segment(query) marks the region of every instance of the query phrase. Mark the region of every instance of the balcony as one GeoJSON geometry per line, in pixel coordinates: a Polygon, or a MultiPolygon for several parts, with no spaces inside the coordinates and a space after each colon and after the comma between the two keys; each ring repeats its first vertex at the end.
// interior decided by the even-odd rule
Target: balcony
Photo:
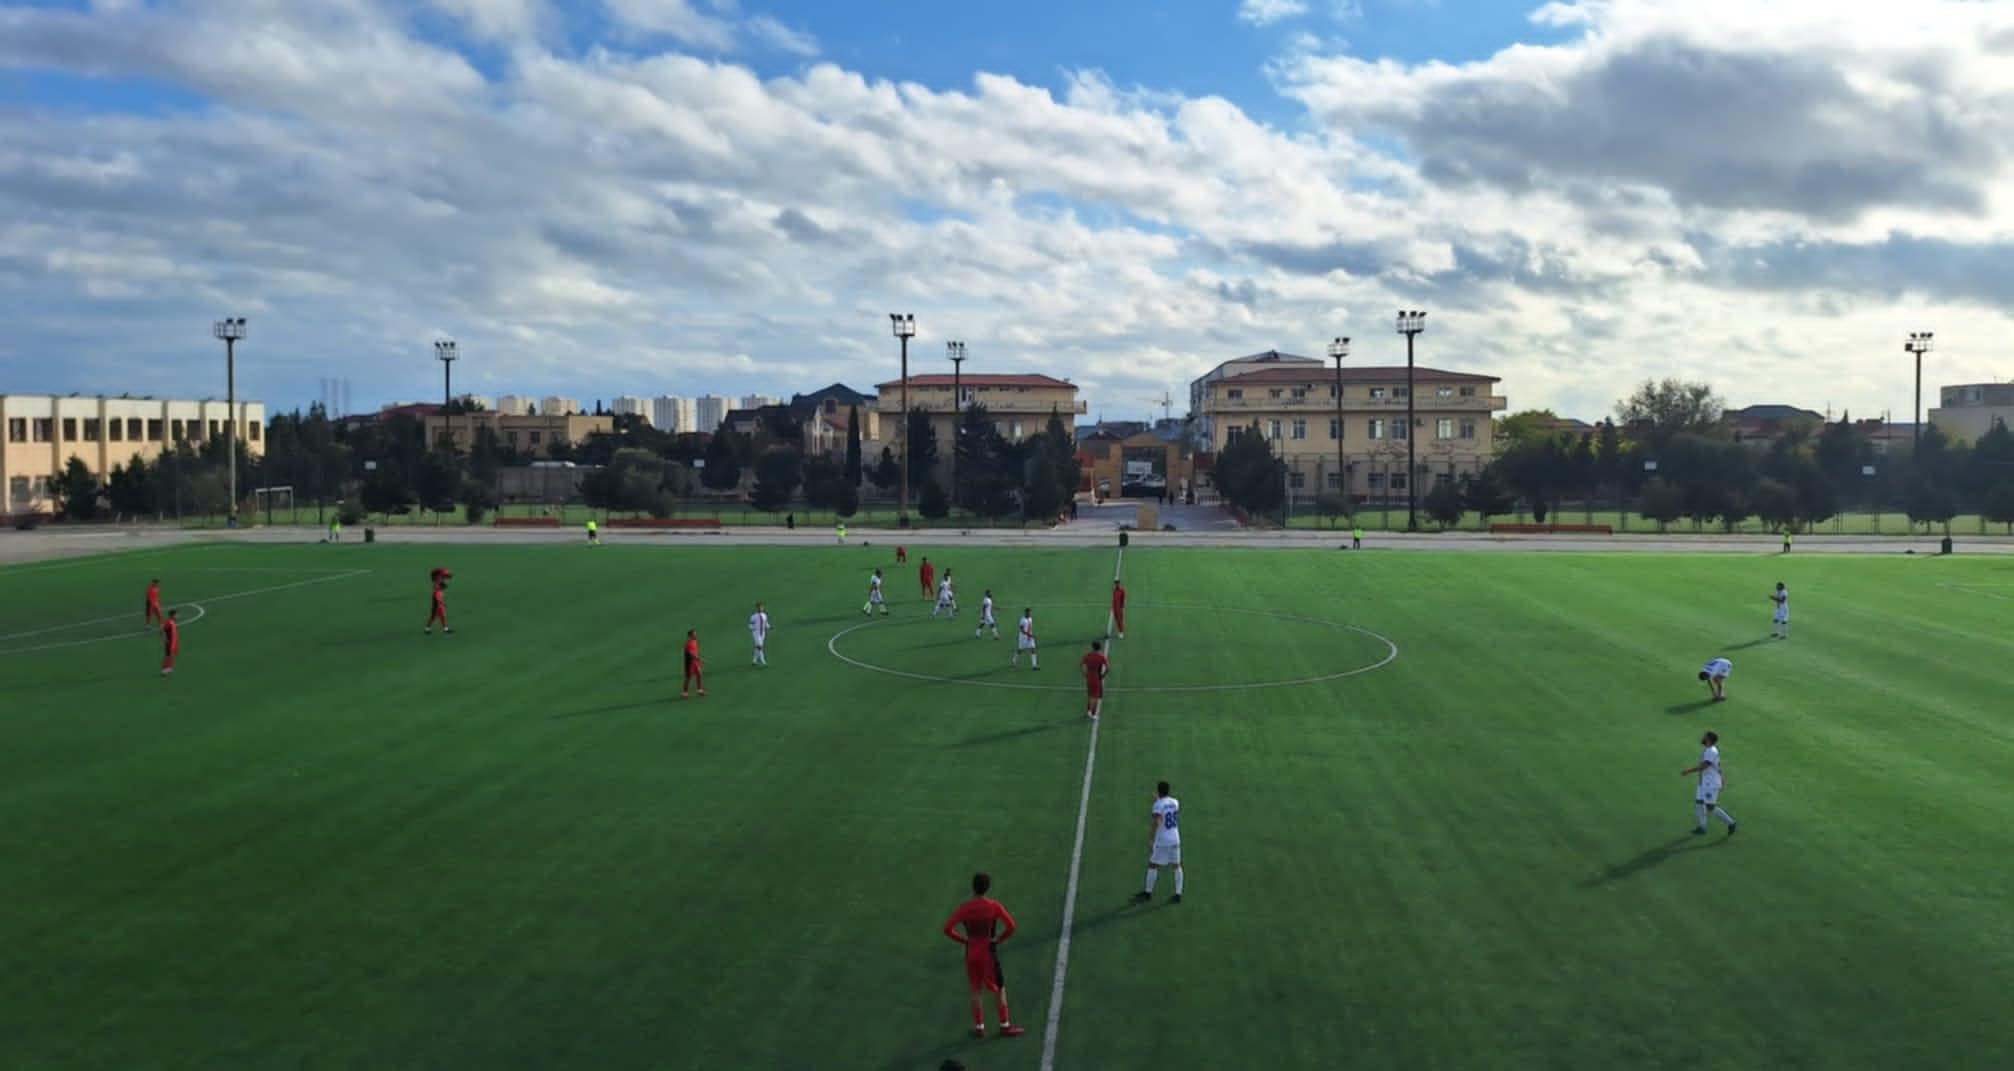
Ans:
{"type": "MultiPolygon", "coordinates": [[[[1290,412],[1334,413],[1336,406],[1333,398],[1311,394],[1305,397],[1214,399],[1207,403],[1206,414],[1235,413],[1290,412]]],[[[1442,397],[1423,395],[1416,400],[1415,413],[1427,414],[1439,412],[1489,412],[1505,410],[1508,400],[1501,396],[1442,397]]],[[[1346,396],[1343,403],[1345,415],[1355,412],[1377,412],[1406,409],[1407,398],[1367,398],[1346,396]]]]}

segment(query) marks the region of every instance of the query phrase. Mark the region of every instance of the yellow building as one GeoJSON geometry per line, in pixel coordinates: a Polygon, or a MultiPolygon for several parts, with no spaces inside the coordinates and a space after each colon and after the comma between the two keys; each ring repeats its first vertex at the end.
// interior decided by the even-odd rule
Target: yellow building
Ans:
{"type": "MultiPolygon", "coordinates": [[[[159,400],[152,398],[0,394],[0,424],[4,424],[4,453],[0,453],[0,485],[6,488],[6,514],[39,513],[53,508],[47,486],[73,456],[82,459],[102,482],[111,470],[137,458],[152,459],[177,442],[197,444],[225,435],[232,412],[224,401],[159,400]]],[[[239,437],[252,455],[263,454],[264,403],[241,401],[237,403],[239,437]]]]}
{"type": "MultiPolygon", "coordinates": [[[[966,374],[962,376],[933,374],[908,377],[908,408],[928,411],[936,436],[941,464],[948,465],[958,412],[963,408],[984,406],[1001,436],[1016,443],[1043,431],[1052,412],[1060,416],[1066,429],[1074,428],[1075,416],[1088,412],[1087,403],[1077,400],[1078,387],[1074,383],[1039,374],[966,374]],[[954,378],[963,398],[954,397],[954,378]]],[[[900,452],[903,380],[878,384],[874,410],[886,443],[900,452]]]]}
{"type": "Polygon", "coordinates": [[[1255,425],[1288,465],[1288,488],[1297,497],[1344,492],[1358,500],[1405,496],[1415,475],[1422,494],[1436,482],[1478,472],[1492,456],[1492,413],[1505,409],[1507,401],[1494,390],[1499,377],[1415,367],[1414,422],[1407,426],[1407,371],[1404,366],[1343,368],[1339,377],[1334,368],[1311,363],[1289,365],[1231,375],[1202,385],[1204,411],[1212,436],[1210,448],[1214,454],[1255,425]],[[1406,464],[1409,436],[1420,472],[1409,475],[1406,464]],[[1342,404],[1339,418],[1336,393],[1340,387],[1342,404]]]}
{"type": "Polygon", "coordinates": [[[457,449],[464,451],[470,450],[477,428],[488,426],[494,431],[501,446],[525,453],[549,455],[554,443],[579,443],[595,432],[613,432],[614,416],[582,416],[503,413],[485,410],[444,416],[437,411],[425,418],[428,443],[437,443],[445,432],[450,435],[457,449]]]}

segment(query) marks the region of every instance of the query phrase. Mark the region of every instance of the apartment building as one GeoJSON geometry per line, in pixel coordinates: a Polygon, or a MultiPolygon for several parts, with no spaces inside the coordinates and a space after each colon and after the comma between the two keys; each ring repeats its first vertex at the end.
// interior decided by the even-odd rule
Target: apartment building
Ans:
{"type": "Polygon", "coordinates": [[[1996,425],[2007,425],[2014,421],[2014,383],[1975,383],[1940,387],[1940,405],[1930,410],[1927,420],[1952,439],[1975,442],[1996,425]]]}
{"type": "MultiPolygon", "coordinates": [[[[0,394],[0,426],[4,426],[4,452],[0,452],[0,486],[6,487],[6,514],[45,512],[52,507],[47,486],[73,456],[82,459],[102,482],[112,470],[137,457],[153,458],[177,442],[199,443],[226,435],[231,417],[230,405],[220,400],[161,400],[153,398],[0,394]]],[[[264,403],[240,401],[237,406],[237,432],[251,454],[263,454],[265,421],[264,403]]]]}

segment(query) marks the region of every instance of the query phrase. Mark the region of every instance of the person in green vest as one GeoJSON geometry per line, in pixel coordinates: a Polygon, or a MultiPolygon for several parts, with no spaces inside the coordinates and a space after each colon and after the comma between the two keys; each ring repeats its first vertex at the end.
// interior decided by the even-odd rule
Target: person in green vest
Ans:
{"type": "Polygon", "coordinates": [[[1363,530],[1360,524],[1353,525],[1352,534],[1352,549],[1358,550],[1362,549],[1363,530]]]}
{"type": "Polygon", "coordinates": [[[838,543],[844,544],[846,536],[846,527],[844,522],[841,521],[836,524],[836,535],[838,543]]]}
{"type": "Polygon", "coordinates": [[[593,519],[589,519],[585,526],[588,544],[591,545],[600,545],[597,522],[593,519]]]}
{"type": "Polygon", "coordinates": [[[329,538],[331,542],[339,542],[342,524],[339,517],[331,518],[329,530],[329,538]]]}
{"type": "Polygon", "coordinates": [[[1791,530],[1787,527],[1783,530],[1782,541],[1782,553],[1786,554],[1790,553],[1792,549],[1793,537],[1791,530]]]}

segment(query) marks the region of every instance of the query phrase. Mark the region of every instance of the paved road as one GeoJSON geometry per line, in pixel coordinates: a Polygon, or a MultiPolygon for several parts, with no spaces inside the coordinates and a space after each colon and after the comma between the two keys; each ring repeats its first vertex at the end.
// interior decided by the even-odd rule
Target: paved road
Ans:
{"type": "MultiPolygon", "coordinates": [[[[1481,552],[1674,553],[1774,555],[1781,544],[1774,536],[1664,535],[1577,536],[1573,535],[1493,536],[1481,533],[1399,534],[1372,532],[1365,539],[1365,553],[1404,550],[1481,552]]],[[[0,563],[21,563],[119,551],[147,551],[205,543],[264,543],[309,544],[320,542],[322,531],[308,528],[255,528],[236,531],[190,531],[154,528],[49,528],[28,532],[0,530],[0,563]]],[[[1044,530],[931,530],[899,536],[894,531],[852,529],[849,543],[921,542],[1011,546],[1092,546],[1113,544],[1119,518],[1133,519],[1130,503],[1080,510],[1079,521],[1044,530]]],[[[1177,532],[1134,533],[1135,546],[1232,547],[1256,549],[1336,549],[1348,543],[1343,533],[1250,531],[1219,526],[1186,528],[1176,519],[1177,532]]],[[[744,545],[830,545],[831,532],[755,528],[713,532],[648,533],[617,529],[602,532],[606,543],[619,546],[744,545]]],[[[377,530],[381,542],[404,544],[568,544],[582,541],[577,529],[474,528],[393,526],[377,530]]],[[[1811,535],[1798,537],[1796,554],[1937,554],[1935,537],[1870,537],[1811,535]]],[[[1957,553],[2014,556],[2014,539],[1969,536],[1957,539],[1957,553]]],[[[361,537],[355,527],[346,534],[361,537]]]]}

